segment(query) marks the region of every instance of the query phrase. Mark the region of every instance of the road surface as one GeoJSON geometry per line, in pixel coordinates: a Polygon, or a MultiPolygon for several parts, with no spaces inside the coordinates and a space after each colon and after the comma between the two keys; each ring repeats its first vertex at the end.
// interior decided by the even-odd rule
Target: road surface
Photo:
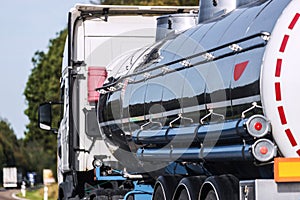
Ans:
{"type": "Polygon", "coordinates": [[[13,200],[15,199],[22,200],[22,198],[14,197],[13,198],[13,194],[21,193],[20,192],[20,190],[18,189],[9,189],[11,190],[0,189],[0,199],[3,200],[13,200]]]}

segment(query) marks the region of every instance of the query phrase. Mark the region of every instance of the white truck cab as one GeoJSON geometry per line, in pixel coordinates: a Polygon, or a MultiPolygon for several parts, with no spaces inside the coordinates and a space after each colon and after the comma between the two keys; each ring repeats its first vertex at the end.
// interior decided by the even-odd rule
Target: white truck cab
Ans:
{"type": "MultiPolygon", "coordinates": [[[[61,102],[63,109],[62,119],[58,131],[58,170],[59,192],[59,199],[80,199],[87,195],[86,190],[87,185],[94,187],[94,170],[97,165],[103,165],[119,169],[122,168],[119,163],[113,156],[110,149],[106,146],[100,133],[97,123],[96,110],[99,94],[95,89],[101,87],[112,69],[107,69],[108,64],[117,57],[128,51],[148,45],[156,41],[156,35],[157,17],[161,15],[177,13],[190,13],[198,7],[164,7],[132,6],[115,6],[89,5],[77,4],[69,11],[68,35],[65,47],[62,67],[61,88],[62,97],[61,102]]],[[[40,128],[47,130],[52,130],[51,125],[51,117],[46,116],[47,111],[51,110],[51,102],[41,105],[39,113],[39,122],[40,128]]],[[[198,20],[195,14],[194,25],[198,20]]]]}

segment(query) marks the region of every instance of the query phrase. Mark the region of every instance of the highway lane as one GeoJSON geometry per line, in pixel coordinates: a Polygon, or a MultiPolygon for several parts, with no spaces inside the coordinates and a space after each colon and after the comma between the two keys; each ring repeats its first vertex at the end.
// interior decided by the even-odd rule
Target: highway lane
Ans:
{"type": "Polygon", "coordinates": [[[10,189],[8,190],[4,189],[0,189],[0,199],[3,200],[15,200],[13,199],[23,200],[22,198],[14,197],[13,198],[13,194],[16,194],[20,192],[20,190],[18,189],[10,189]]]}

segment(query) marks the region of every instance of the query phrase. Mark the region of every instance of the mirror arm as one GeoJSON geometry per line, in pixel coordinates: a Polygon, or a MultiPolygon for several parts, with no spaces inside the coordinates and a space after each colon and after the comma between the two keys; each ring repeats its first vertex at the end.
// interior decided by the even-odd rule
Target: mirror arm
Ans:
{"type": "Polygon", "coordinates": [[[58,129],[53,128],[52,130],[51,128],[51,132],[56,135],[58,135],[58,129]]]}

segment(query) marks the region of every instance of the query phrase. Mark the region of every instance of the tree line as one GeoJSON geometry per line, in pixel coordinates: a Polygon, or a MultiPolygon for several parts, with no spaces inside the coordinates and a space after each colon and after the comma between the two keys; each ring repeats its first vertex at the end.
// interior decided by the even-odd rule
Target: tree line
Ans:
{"type": "Polygon", "coordinates": [[[45,156],[36,148],[40,146],[38,142],[31,141],[27,141],[26,144],[24,139],[20,139],[18,140],[9,122],[4,119],[0,119],[0,163],[1,167],[0,174],[0,183],[3,183],[2,176],[3,178],[2,167],[17,167],[20,173],[21,171],[24,177],[27,172],[31,172],[39,170],[36,166],[37,166],[37,159],[41,156],[45,156]]]}
{"type": "MultiPolygon", "coordinates": [[[[24,93],[27,103],[27,108],[24,112],[29,117],[29,123],[26,127],[25,138],[20,139],[18,140],[9,122],[4,119],[0,119],[0,177],[2,177],[2,167],[12,167],[16,166],[22,173],[24,177],[27,172],[36,172],[39,176],[37,177],[42,177],[42,170],[46,168],[51,169],[56,174],[56,165],[57,139],[55,134],[49,132],[43,131],[38,128],[38,108],[40,103],[52,100],[60,100],[60,82],[62,57],[67,31],[63,30],[57,34],[56,38],[50,40],[47,52],[37,51],[34,55],[32,59],[33,68],[26,84],[24,93]]],[[[59,121],[59,110],[57,110],[54,117],[56,121],[59,121]]],[[[0,183],[2,182],[2,178],[0,178],[0,183]]]]}

